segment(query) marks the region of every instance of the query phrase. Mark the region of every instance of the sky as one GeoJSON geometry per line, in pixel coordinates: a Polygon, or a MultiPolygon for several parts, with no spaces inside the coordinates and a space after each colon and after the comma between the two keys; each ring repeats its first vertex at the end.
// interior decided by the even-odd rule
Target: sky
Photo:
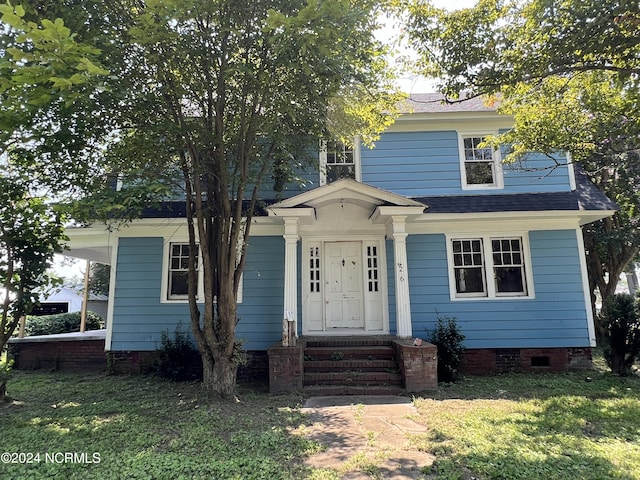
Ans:
{"type": "MultiPolygon", "coordinates": [[[[435,91],[435,83],[432,79],[427,79],[418,75],[413,75],[406,73],[397,82],[402,91],[408,93],[429,93],[435,91]]],[[[474,6],[477,0],[431,0],[435,7],[444,9],[450,11],[474,6]]],[[[392,21],[385,21],[385,26],[379,33],[378,38],[384,41],[392,39],[397,33],[398,27],[394,25],[392,21]]],[[[405,48],[398,52],[397,56],[411,56],[411,51],[405,48]]]]}

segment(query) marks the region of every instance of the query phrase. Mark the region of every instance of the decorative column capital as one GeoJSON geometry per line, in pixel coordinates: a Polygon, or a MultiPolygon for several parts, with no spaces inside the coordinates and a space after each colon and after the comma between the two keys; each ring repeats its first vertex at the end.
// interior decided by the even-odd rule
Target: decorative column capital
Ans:
{"type": "Polygon", "coordinates": [[[406,239],[407,235],[406,226],[406,215],[394,215],[389,218],[387,225],[387,231],[395,241],[402,241],[406,239]]]}
{"type": "Polygon", "coordinates": [[[299,233],[298,231],[299,221],[298,217],[284,217],[284,232],[283,237],[288,241],[291,239],[295,238],[296,242],[299,238],[299,233]]]}

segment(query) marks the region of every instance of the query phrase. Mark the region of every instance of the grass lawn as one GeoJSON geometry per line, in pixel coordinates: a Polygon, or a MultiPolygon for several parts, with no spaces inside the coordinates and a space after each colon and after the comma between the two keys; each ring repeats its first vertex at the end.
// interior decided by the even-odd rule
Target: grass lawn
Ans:
{"type": "MultiPolygon", "coordinates": [[[[1,452],[14,452],[8,462],[5,454],[0,465],[0,479],[303,479],[324,480],[341,478],[337,472],[324,469],[315,471],[301,464],[305,457],[323,448],[292,432],[310,421],[299,411],[303,398],[296,395],[272,396],[260,388],[242,387],[239,403],[229,404],[205,399],[198,384],[175,384],[152,377],[110,376],[51,373],[15,372],[8,386],[12,402],[0,406],[1,452]]],[[[640,379],[635,377],[623,379],[610,376],[601,369],[586,373],[469,377],[459,384],[442,386],[436,394],[414,398],[418,414],[414,420],[427,426],[429,432],[412,437],[414,445],[437,456],[433,469],[425,473],[426,478],[455,479],[640,479],[640,379]]],[[[374,468],[367,468],[370,478],[380,478],[374,468]]]]}

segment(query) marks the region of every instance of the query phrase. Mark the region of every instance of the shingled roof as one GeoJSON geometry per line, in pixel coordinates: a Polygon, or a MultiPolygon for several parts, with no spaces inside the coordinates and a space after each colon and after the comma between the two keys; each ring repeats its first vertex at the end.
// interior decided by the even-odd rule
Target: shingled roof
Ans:
{"type": "Polygon", "coordinates": [[[580,165],[575,164],[576,191],[565,192],[528,193],[514,194],[453,195],[431,196],[420,197],[414,199],[429,206],[425,213],[473,213],[531,211],[612,211],[618,209],[617,205],[600,191],[589,179],[580,165]]]}
{"type": "Polygon", "coordinates": [[[462,94],[459,100],[452,101],[455,103],[448,103],[443,95],[438,93],[427,93],[423,94],[412,94],[409,98],[405,100],[405,104],[402,109],[404,113],[443,113],[466,112],[496,112],[496,103],[492,104],[488,103],[485,97],[473,97],[468,99],[462,94]]]}
{"type": "MultiPolygon", "coordinates": [[[[427,205],[426,214],[483,213],[517,212],[564,211],[613,211],[618,209],[617,205],[603,194],[589,179],[587,175],[579,165],[575,163],[576,190],[564,192],[523,193],[515,194],[503,193],[472,195],[448,195],[411,197],[416,201],[427,205]]],[[[186,216],[185,203],[181,201],[163,202],[159,207],[146,209],[143,213],[142,218],[181,218],[186,216]]],[[[257,207],[256,216],[267,216],[266,207],[276,202],[276,200],[265,200],[257,207]]]]}

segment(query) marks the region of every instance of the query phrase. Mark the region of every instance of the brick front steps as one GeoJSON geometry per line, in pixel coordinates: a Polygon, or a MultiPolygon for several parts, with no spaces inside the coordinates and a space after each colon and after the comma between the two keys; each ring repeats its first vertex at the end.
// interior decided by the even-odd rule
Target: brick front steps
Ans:
{"type": "Polygon", "coordinates": [[[308,339],[304,350],[303,379],[304,390],[316,394],[367,394],[374,391],[382,391],[394,393],[403,393],[403,380],[396,357],[396,353],[391,341],[387,339],[358,339],[349,337],[344,339],[308,339]]]}
{"type": "Polygon", "coordinates": [[[295,347],[274,346],[269,351],[270,390],[275,393],[296,390],[300,390],[311,395],[394,395],[433,389],[437,388],[437,358],[435,346],[427,344],[418,347],[413,345],[411,340],[400,340],[391,336],[355,337],[302,337],[295,347]]]}

